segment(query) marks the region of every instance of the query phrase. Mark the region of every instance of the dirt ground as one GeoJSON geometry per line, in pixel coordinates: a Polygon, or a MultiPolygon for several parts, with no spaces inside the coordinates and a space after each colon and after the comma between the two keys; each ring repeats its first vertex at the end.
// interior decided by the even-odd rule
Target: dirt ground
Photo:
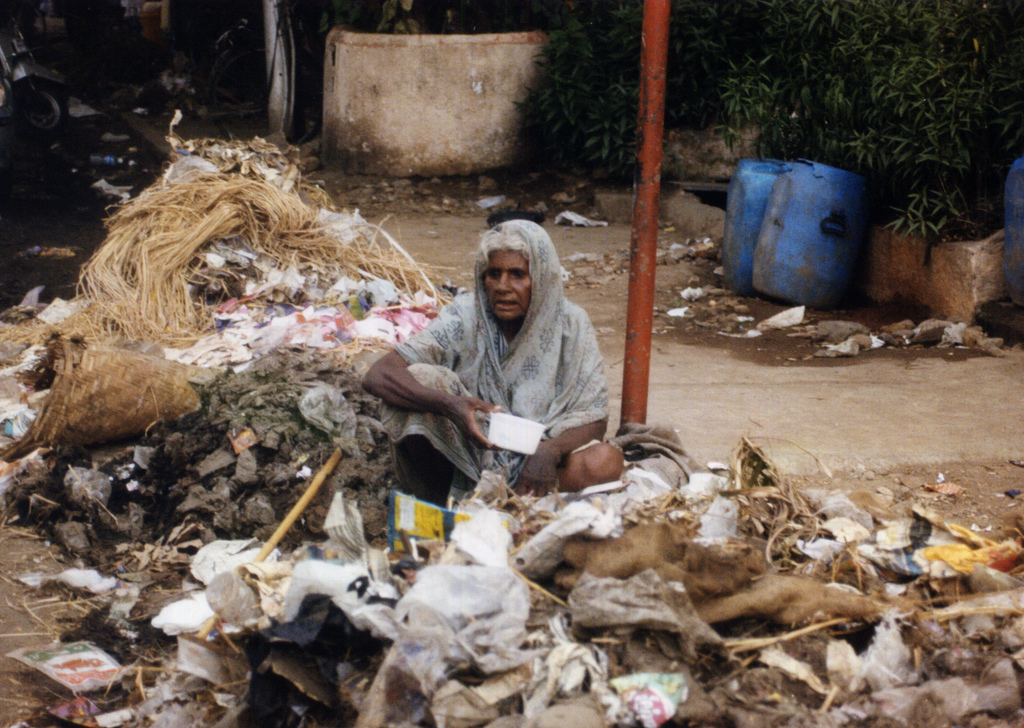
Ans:
{"type": "MultiPolygon", "coordinates": [[[[629,229],[621,224],[600,228],[552,228],[551,219],[564,208],[595,218],[601,214],[594,206],[595,189],[617,184],[578,172],[545,169],[529,172],[501,172],[464,178],[400,180],[343,176],[323,169],[310,172],[308,179],[319,180],[340,207],[359,210],[369,221],[381,223],[414,257],[457,286],[470,286],[473,237],[485,228],[488,214],[476,201],[498,194],[506,195],[506,205],[545,210],[565,265],[574,274],[567,283],[567,294],[590,313],[609,364],[621,364],[627,302],[629,229]],[[576,252],[590,257],[569,261],[576,252]]],[[[43,300],[73,296],[78,270],[104,238],[103,222],[109,202],[89,186],[101,176],[116,184],[132,184],[135,194],[156,177],[163,160],[136,137],[115,108],[103,116],[74,119],[60,145],[26,145],[18,159],[13,201],[0,210],[0,245],[6,264],[0,272],[0,309],[15,306],[30,289],[44,284],[43,300]],[[137,163],[130,168],[103,169],[89,166],[88,155],[98,152],[129,155],[137,163]],[[129,135],[124,142],[101,142],[104,133],[129,135]]],[[[686,304],[679,295],[687,287],[718,288],[720,259],[715,248],[698,248],[674,261],[666,255],[672,246],[696,247],[669,225],[663,225],[658,239],[667,261],[658,268],[654,349],[665,339],[721,352],[762,367],[858,367],[869,357],[887,357],[911,367],[916,360],[937,358],[954,363],[986,355],[974,349],[925,347],[886,348],[848,359],[815,358],[820,343],[777,330],[755,339],[722,336],[723,328],[743,329],[742,316],[759,320],[787,308],[781,303],[716,294],[693,306],[694,315],[680,319],[665,313],[686,304]]],[[[869,490],[892,497],[894,515],[913,504],[925,504],[947,519],[994,537],[1017,516],[1024,485],[1024,454],[1018,462],[957,462],[876,472],[867,469],[793,477],[795,485],[869,490]],[[961,495],[945,495],[930,488],[941,483],[962,486],[961,495]]],[[[72,634],[93,609],[90,600],[65,589],[41,593],[15,580],[24,573],[53,573],[73,565],[88,567],[10,513],[0,529],[4,567],[0,575],[0,654],[72,634]]],[[[52,721],[38,710],[69,698],[61,689],[20,663],[0,659],[0,726],[28,718],[31,725],[47,725],[52,721]]],[[[928,316],[926,311],[854,301],[844,310],[807,313],[810,321],[837,319],[860,322],[873,330],[908,318],[919,322],[928,316]]],[[[674,364],[654,356],[651,380],[672,378],[674,364]]]]}

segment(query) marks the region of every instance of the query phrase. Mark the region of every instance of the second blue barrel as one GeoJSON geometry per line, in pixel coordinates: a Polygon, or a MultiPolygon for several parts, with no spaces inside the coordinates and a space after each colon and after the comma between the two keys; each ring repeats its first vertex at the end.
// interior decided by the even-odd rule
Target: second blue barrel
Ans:
{"type": "Polygon", "coordinates": [[[755,293],[752,280],[754,254],[761,226],[764,219],[772,186],[780,174],[791,169],[792,165],[781,161],[769,159],[742,159],[738,164],[727,189],[727,202],[722,249],[723,274],[725,286],[741,296],[751,296],[755,293]]]}
{"type": "Polygon", "coordinates": [[[792,163],[792,169],[780,175],[773,184],[754,254],[753,285],[757,291],[773,297],[814,308],[832,308],[840,303],[853,276],[867,224],[866,180],[859,175],[810,161],[802,160],[792,163]]]}
{"type": "Polygon", "coordinates": [[[1004,193],[1005,225],[1004,260],[1004,270],[1011,299],[1019,306],[1024,306],[1024,158],[1020,158],[1013,163],[1007,176],[1004,193]]]}

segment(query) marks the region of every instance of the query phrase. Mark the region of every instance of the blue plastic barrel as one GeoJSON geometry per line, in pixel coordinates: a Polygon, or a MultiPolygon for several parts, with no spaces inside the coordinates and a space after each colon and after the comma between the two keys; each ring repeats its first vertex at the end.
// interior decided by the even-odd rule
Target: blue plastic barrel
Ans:
{"type": "Polygon", "coordinates": [[[860,175],[801,159],[792,165],[792,169],[778,176],[772,188],[754,255],[753,286],[759,292],[783,300],[816,308],[831,308],[839,304],[853,276],[867,223],[866,180],[860,175]]]}
{"type": "Polygon", "coordinates": [[[738,164],[727,189],[727,202],[722,249],[723,275],[726,287],[740,295],[750,296],[755,293],[752,280],[754,252],[766,210],[772,186],[779,175],[793,167],[788,163],[770,159],[742,159],[738,164]]]}
{"type": "Polygon", "coordinates": [[[1011,299],[1019,306],[1024,306],[1024,158],[1020,158],[1013,163],[1007,176],[1004,193],[1005,224],[1004,265],[1005,276],[1011,299]]]}

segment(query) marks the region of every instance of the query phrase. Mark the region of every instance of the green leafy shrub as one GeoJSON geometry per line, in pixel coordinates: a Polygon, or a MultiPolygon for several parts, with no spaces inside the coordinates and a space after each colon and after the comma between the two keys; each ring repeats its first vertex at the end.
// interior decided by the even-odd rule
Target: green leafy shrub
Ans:
{"type": "MultiPolygon", "coordinates": [[[[1010,163],[1024,152],[1024,10],[1020,2],[898,2],[894,0],[737,0],[730,2],[679,0],[673,3],[666,96],[666,127],[719,125],[729,140],[750,123],[760,127],[759,150],[765,157],[810,159],[868,176],[876,218],[903,231],[935,237],[972,237],[999,226],[1003,180],[1010,163]]],[[[543,61],[551,81],[528,101],[531,124],[549,160],[606,168],[614,175],[629,176],[634,162],[642,3],[609,1],[580,5],[561,30],[554,31],[543,61]]]]}
{"type": "Polygon", "coordinates": [[[560,26],[572,4],[566,0],[331,0],[326,7],[323,24],[325,29],[333,25],[345,25],[356,31],[368,32],[408,34],[470,34],[538,30],[546,30],[560,26]]]}

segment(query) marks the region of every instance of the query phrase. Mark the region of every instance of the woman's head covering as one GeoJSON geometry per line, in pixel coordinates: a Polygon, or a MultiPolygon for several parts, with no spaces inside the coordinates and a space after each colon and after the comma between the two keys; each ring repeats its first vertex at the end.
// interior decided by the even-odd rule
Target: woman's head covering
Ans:
{"type": "MultiPolygon", "coordinates": [[[[561,264],[549,234],[538,224],[524,220],[514,220],[502,223],[489,231],[482,236],[475,271],[476,295],[479,315],[495,320],[490,311],[483,283],[483,276],[491,253],[503,250],[522,250],[529,263],[529,270],[531,281],[531,302],[520,333],[557,314],[564,296],[561,275],[561,264]],[[505,246],[502,241],[509,241],[505,246]]],[[[517,335],[515,341],[523,337],[517,335]]]]}

